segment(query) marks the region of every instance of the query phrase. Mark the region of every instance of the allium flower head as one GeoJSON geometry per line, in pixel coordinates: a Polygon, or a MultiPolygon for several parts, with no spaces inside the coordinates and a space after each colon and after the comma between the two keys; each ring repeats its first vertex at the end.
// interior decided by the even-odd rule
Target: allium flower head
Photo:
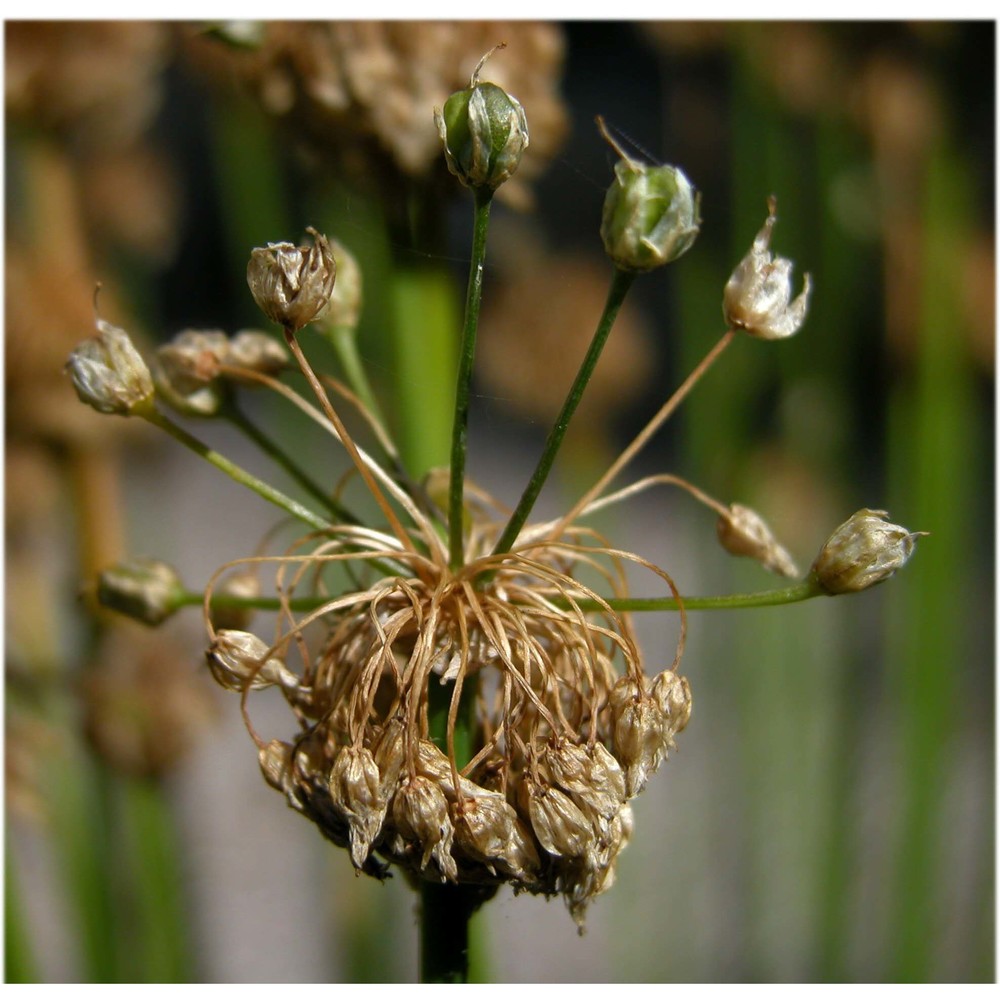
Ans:
{"type": "Polygon", "coordinates": [[[802,292],[793,300],[791,278],[793,263],[785,258],[773,256],[769,249],[772,231],[776,222],[776,199],[772,198],[768,202],[769,213],[750,250],[731,275],[724,289],[723,311],[727,324],[732,328],[744,330],[752,336],[767,340],[787,338],[797,332],[805,320],[811,288],[810,276],[805,274],[802,292]]]}

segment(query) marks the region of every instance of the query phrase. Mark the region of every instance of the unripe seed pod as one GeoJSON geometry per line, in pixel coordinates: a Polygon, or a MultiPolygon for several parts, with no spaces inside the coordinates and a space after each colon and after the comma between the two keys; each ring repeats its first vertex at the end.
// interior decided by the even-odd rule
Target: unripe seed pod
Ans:
{"type": "Polygon", "coordinates": [[[97,586],[97,600],[101,606],[110,608],[151,626],[159,625],[177,610],[185,591],[179,576],[173,566],[159,560],[138,558],[108,568],[99,574],[97,586]]]}
{"type": "Polygon", "coordinates": [[[435,119],[449,169],[466,187],[492,192],[514,173],[529,142],[527,122],[523,108],[517,100],[494,83],[479,83],[479,75],[490,52],[482,59],[473,74],[469,88],[452,94],[445,103],[443,111],[435,111],[435,119]]]}
{"type": "Polygon", "coordinates": [[[605,250],[619,268],[629,271],[647,271],[677,259],[692,246],[699,232],[699,200],[693,187],[680,169],[669,165],[651,166],[634,161],[618,146],[605,127],[603,119],[598,118],[598,126],[603,136],[621,158],[614,168],[615,178],[605,197],[600,231],[605,250]]]}

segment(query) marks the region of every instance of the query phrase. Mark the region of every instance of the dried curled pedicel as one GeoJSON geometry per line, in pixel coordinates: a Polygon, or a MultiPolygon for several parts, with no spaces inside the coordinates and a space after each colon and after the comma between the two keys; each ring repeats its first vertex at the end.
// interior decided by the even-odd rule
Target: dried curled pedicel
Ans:
{"type": "Polygon", "coordinates": [[[600,231],[606,252],[619,268],[632,271],[647,271],[677,259],[692,246],[698,234],[700,223],[697,197],[691,184],[681,170],[672,166],[652,166],[639,163],[624,156],[614,167],[615,178],[605,197],[600,231]]]}
{"type": "Polygon", "coordinates": [[[297,247],[289,242],[269,243],[266,247],[253,249],[247,269],[247,282],[257,304],[268,318],[294,332],[318,317],[327,307],[333,291],[336,275],[336,265],[332,249],[327,238],[311,227],[306,230],[314,239],[312,247],[297,247]]]}
{"type": "Polygon", "coordinates": [[[469,88],[452,94],[445,103],[443,111],[434,110],[435,119],[449,170],[466,186],[491,192],[513,175],[529,142],[527,122],[521,103],[494,83],[479,83],[479,75],[491,51],[481,60],[472,76],[469,88]]]}
{"type": "Polygon", "coordinates": [[[811,572],[823,590],[831,594],[849,593],[863,590],[885,580],[906,563],[914,551],[916,539],[927,532],[910,532],[905,528],[888,522],[887,511],[862,509],[837,528],[824,545],[812,566],[811,572]]]}
{"type": "Polygon", "coordinates": [[[175,569],[163,561],[145,558],[136,558],[107,568],[99,574],[97,586],[97,598],[100,605],[110,608],[151,626],[159,625],[177,610],[185,593],[185,589],[175,569]]]}
{"type": "Polygon", "coordinates": [[[720,516],[717,522],[717,534],[722,547],[731,554],[753,558],[769,571],[791,578],[798,577],[799,571],[789,552],[778,543],[771,530],[761,516],[752,509],[741,504],[733,503],[725,514],[720,516]]]}
{"type": "Polygon", "coordinates": [[[145,362],[124,330],[113,326],[102,320],[96,320],[98,336],[84,341],[70,354],[66,368],[79,399],[99,412],[126,416],[152,407],[155,391],[152,376],[145,362]]]}
{"type": "Polygon", "coordinates": [[[768,203],[768,217],[749,251],[733,272],[724,289],[723,311],[726,322],[731,328],[743,330],[752,336],[767,340],[786,338],[798,332],[806,317],[811,286],[810,274],[805,274],[802,291],[793,301],[791,277],[793,263],[785,258],[773,256],[768,249],[776,220],[776,200],[772,197],[768,203]]]}

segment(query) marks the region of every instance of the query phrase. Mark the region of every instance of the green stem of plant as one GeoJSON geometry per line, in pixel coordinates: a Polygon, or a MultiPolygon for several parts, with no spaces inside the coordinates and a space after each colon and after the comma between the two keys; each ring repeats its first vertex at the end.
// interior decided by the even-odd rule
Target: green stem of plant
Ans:
{"type": "Polygon", "coordinates": [[[547,478],[571,420],[594,370],[623,301],[637,273],[615,268],[604,310],[587,353],[565,400],[562,409],[549,433],[540,459],[514,511],[494,549],[494,554],[501,554],[510,550],[527,519],[547,478]]]}
{"type": "Polygon", "coordinates": [[[449,495],[449,546],[450,562],[453,569],[458,569],[464,562],[463,527],[465,466],[466,462],[468,419],[476,339],[481,303],[483,276],[492,192],[481,188],[475,192],[473,244],[466,299],[464,325],[456,387],[451,449],[449,495]]]}
{"type": "Polygon", "coordinates": [[[375,395],[368,380],[357,347],[357,328],[343,325],[333,327],[322,327],[323,334],[334,349],[349,384],[358,398],[378,422],[384,427],[385,421],[375,395]]]}
{"type": "Polygon", "coordinates": [[[243,433],[266,454],[278,464],[311,495],[320,502],[341,522],[355,524],[359,523],[359,519],[343,506],[314,480],[278,445],[245,414],[234,402],[229,402],[222,411],[222,415],[243,433]]]}
{"type": "Polygon", "coordinates": [[[323,530],[330,528],[330,523],[296,501],[270,486],[220,454],[173,422],[169,417],[151,406],[149,409],[137,414],[169,434],[176,440],[206,460],[235,481],[252,490],[265,499],[316,529],[323,530]]]}
{"type": "MultiPolygon", "coordinates": [[[[677,611],[682,604],[685,611],[704,610],[727,610],[784,605],[800,602],[820,596],[828,596],[810,576],[805,580],[787,587],[758,592],[722,595],[649,598],[612,598],[603,603],[618,612],[677,611]]],[[[574,603],[583,611],[597,611],[602,609],[602,603],[594,600],[581,600],[574,603]]]]}
{"type": "MultiPolygon", "coordinates": [[[[828,595],[810,576],[805,580],[787,587],[757,592],[720,595],[642,598],[581,599],[574,602],[574,606],[585,612],[598,611],[608,607],[617,612],[676,611],[683,605],[685,611],[713,611],[786,605],[828,595]]],[[[217,609],[240,609],[274,611],[286,606],[296,612],[308,613],[321,605],[325,599],[312,596],[292,599],[283,603],[278,597],[242,597],[220,594],[212,598],[211,607],[217,609]]],[[[205,600],[201,592],[184,591],[176,598],[176,607],[199,605],[205,600]]],[[[460,732],[456,729],[456,747],[461,747],[460,732]]],[[[441,747],[445,747],[442,736],[441,747]]]]}

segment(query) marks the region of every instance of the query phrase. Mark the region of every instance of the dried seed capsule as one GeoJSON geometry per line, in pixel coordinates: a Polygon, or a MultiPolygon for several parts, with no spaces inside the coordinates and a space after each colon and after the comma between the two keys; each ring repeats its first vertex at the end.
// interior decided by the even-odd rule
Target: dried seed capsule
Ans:
{"type": "Polygon", "coordinates": [[[565,742],[557,746],[546,748],[541,757],[539,767],[549,778],[551,782],[565,790],[584,811],[596,814],[606,820],[616,815],[625,800],[625,778],[618,762],[600,743],[591,748],[565,742]]]}
{"type": "Polygon", "coordinates": [[[422,851],[420,870],[424,870],[432,857],[444,879],[457,881],[457,865],[451,853],[454,832],[448,809],[448,803],[444,793],[434,782],[422,776],[418,775],[403,780],[397,788],[392,805],[393,824],[404,838],[415,841],[422,851]]]}
{"type": "Polygon", "coordinates": [[[827,541],[814,562],[811,572],[827,594],[840,594],[863,590],[885,580],[906,563],[914,551],[915,540],[927,532],[910,532],[901,526],[888,523],[886,511],[862,509],[837,528],[827,541]]]}
{"type": "Polygon", "coordinates": [[[657,701],[664,718],[665,729],[670,737],[682,731],[686,726],[690,718],[692,707],[692,697],[687,679],[677,674],[672,670],[665,670],[654,678],[651,688],[651,696],[657,701]]]}
{"type": "MultiPolygon", "coordinates": [[[[277,375],[284,369],[288,361],[288,354],[285,348],[271,336],[263,332],[254,330],[243,330],[235,334],[230,342],[223,362],[229,366],[238,367],[269,375],[277,375]]],[[[260,384],[247,379],[245,384],[255,386],[260,384]]],[[[244,382],[237,377],[230,375],[234,382],[244,382]]]]}
{"type": "Polygon", "coordinates": [[[287,241],[252,250],[247,270],[247,281],[255,301],[268,318],[294,332],[318,317],[328,305],[335,284],[336,266],[332,250],[326,237],[310,227],[306,230],[314,239],[313,247],[297,247],[287,241]]]}
{"type": "Polygon", "coordinates": [[[144,558],[137,558],[108,568],[99,574],[97,586],[97,600],[100,605],[110,608],[151,626],[159,625],[178,609],[185,593],[185,589],[175,569],[168,564],[159,560],[144,558]]]}
{"type": "Polygon", "coordinates": [[[293,749],[291,745],[279,740],[273,740],[258,750],[259,763],[264,778],[269,785],[279,791],[287,791],[291,778],[293,749]]]}
{"type": "Polygon", "coordinates": [[[752,336],[768,340],[785,338],[797,332],[805,320],[811,288],[810,274],[805,275],[802,293],[792,302],[791,274],[793,263],[785,258],[772,256],[769,247],[772,231],[776,221],[776,199],[772,197],[768,202],[768,217],[748,253],[733,272],[724,289],[723,310],[726,322],[731,328],[744,330],[752,336]]]}
{"type": "Polygon", "coordinates": [[[526,777],[521,787],[522,796],[526,799],[527,812],[535,835],[541,845],[548,853],[558,857],[573,858],[584,858],[593,847],[594,841],[593,826],[584,813],[567,794],[556,788],[537,784],[530,777],[526,777]]]}
{"type": "Polygon", "coordinates": [[[791,578],[799,576],[799,570],[787,550],[778,543],[768,525],[753,509],[733,502],[726,514],[720,516],[717,522],[717,532],[720,543],[726,551],[733,555],[750,557],[761,563],[769,571],[791,578]]]}
{"type": "Polygon", "coordinates": [[[658,767],[667,749],[667,742],[664,735],[665,719],[658,703],[645,692],[646,682],[644,677],[641,685],[637,680],[627,676],[621,679],[612,690],[609,700],[612,721],[614,754],[624,768],[627,795],[630,799],[641,791],[649,777],[658,767]]]}
{"type": "Polygon", "coordinates": [[[363,299],[363,284],[361,268],[353,254],[337,240],[331,238],[329,242],[335,259],[337,276],[328,309],[323,313],[320,320],[324,329],[344,329],[355,330],[358,325],[363,299]]]}
{"type": "MultiPolygon", "coordinates": [[[[214,590],[213,597],[222,598],[254,599],[260,597],[261,587],[257,571],[253,568],[236,569],[226,576],[214,590]]],[[[213,611],[213,623],[218,630],[246,630],[254,615],[253,608],[228,607],[215,607],[213,611]]]]}
{"type": "Polygon", "coordinates": [[[524,110],[518,101],[497,85],[479,82],[479,75],[491,52],[482,59],[472,75],[469,88],[452,94],[445,103],[443,111],[436,110],[434,115],[449,170],[467,187],[493,192],[514,173],[529,142],[528,128],[524,110]]]}
{"type": "Polygon", "coordinates": [[[359,869],[363,868],[368,858],[373,843],[381,830],[386,813],[388,800],[383,788],[378,767],[370,751],[363,748],[343,747],[336,758],[330,773],[329,788],[334,807],[344,815],[348,822],[352,863],[359,869]]]}
{"type": "Polygon", "coordinates": [[[473,859],[483,863],[493,872],[493,863],[505,859],[509,851],[517,818],[516,813],[500,794],[482,792],[474,797],[467,797],[453,805],[452,810],[456,844],[473,859]]]}
{"type": "Polygon", "coordinates": [[[215,639],[206,654],[207,663],[216,681],[225,689],[241,691],[249,684],[251,691],[277,684],[293,687],[298,680],[285,666],[281,659],[275,656],[265,659],[270,646],[251,632],[223,629],[217,632],[215,639]]]}
{"type": "Polygon", "coordinates": [[[84,341],[71,353],[66,366],[79,399],[99,412],[126,416],[152,408],[155,391],[150,371],[126,332],[101,320],[97,320],[98,336],[84,341]]]}
{"type": "Polygon", "coordinates": [[[157,350],[157,357],[161,366],[163,375],[176,393],[186,395],[196,392],[218,377],[219,369],[229,349],[229,341],[225,333],[218,331],[184,330],[157,350]]]}

